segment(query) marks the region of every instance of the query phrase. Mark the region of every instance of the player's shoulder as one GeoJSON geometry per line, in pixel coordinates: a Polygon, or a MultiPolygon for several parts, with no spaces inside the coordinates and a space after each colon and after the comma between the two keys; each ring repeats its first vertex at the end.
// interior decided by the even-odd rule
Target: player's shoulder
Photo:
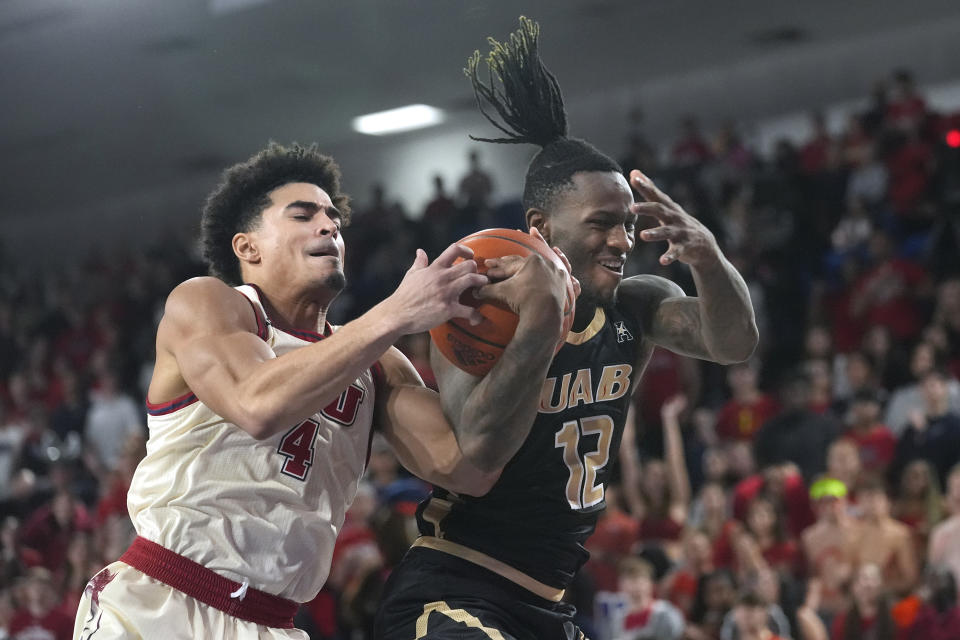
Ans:
{"type": "Polygon", "coordinates": [[[646,302],[657,299],[663,299],[673,297],[685,297],[683,289],[676,283],[666,278],[650,274],[638,274],[625,279],[621,282],[618,292],[618,296],[626,301],[633,301],[640,300],[646,302]]]}
{"type": "Polygon", "coordinates": [[[185,327],[199,327],[206,324],[231,325],[246,329],[251,326],[256,330],[255,317],[251,310],[250,302],[241,293],[218,278],[203,276],[189,279],[176,286],[169,295],[166,301],[162,324],[173,324],[185,327]]]}
{"type": "Polygon", "coordinates": [[[674,282],[665,278],[650,274],[641,274],[624,279],[619,286],[617,295],[619,308],[628,315],[640,323],[644,328],[648,328],[660,303],[664,300],[670,298],[684,297],[685,295],[681,287],[674,282]]]}

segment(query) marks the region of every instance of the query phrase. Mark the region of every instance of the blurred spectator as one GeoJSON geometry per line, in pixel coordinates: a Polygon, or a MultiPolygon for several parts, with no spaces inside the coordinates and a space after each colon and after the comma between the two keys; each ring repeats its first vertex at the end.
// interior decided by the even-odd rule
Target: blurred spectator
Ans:
{"type": "Polygon", "coordinates": [[[947,483],[946,502],[950,517],[935,527],[930,535],[929,550],[927,558],[930,565],[944,567],[950,570],[956,580],[960,581],[960,467],[954,467],[948,475],[947,483]]]}
{"type": "Polygon", "coordinates": [[[833,141],[827,129],[825,115],[821,112],[814,112],[811,117],[812,135],[808,142],[804,144],[800,151],[800,167],[803,172],[809,174],[815,174],[826,168],[828,157],[833,141]]]}
{"type": "Polygon", "coordinates": [[[40,567],[35,567],[28,572],[21,592],[25,598],[22,606],[14,612],[8,628],[12,639],[19,640],[45,639],[56,640],[70,640],[73,632],[73,618],[57,608],[58,598],[50,571],[40,567]]]}
{"type": "Polygon", "coordinates": [[[849,423],[849,410],[854,396],[859,393],[872,393],[880,402],[882,410],[885,399],[885,393],[881,388],[871,359],[864,353],[860,351],[853,351],[846,354],[840,354],[835,358],[833,402],[832,413],[845,422],[849,423]]]}
{"type": "Polygon", "coordinates": [[[67,547],[76,532],[91,529],[93,523],[86,509],[68,491],[62,490],[56,493],[50,503],[36,511],[24,524],[20,533],[20,542],[24,549],[24,555],[29,565],[41,565],[52,571],[59,571],[65,564],[67,547]]]}
{"type": "Polygon", "coordinates": [[[721,636],[723,640],[789,640],[789,624],[784,629],[780,626],[788,622],[779,607],[775,605],[779,615],[771,613],[771,605],[753,591],[748,591],[738,598],[736,605],[729,616],[733,620],[732,628],[728,633],[721,636]],[[770,628],[775,627],[776,631],[770,628]]]}
{"type": "Polygon", "coordinates": [[[817,514],[817,522],[802,533],[802,545],[807,567],[807,575],[818,579],[822,586],[821,609],[828,616],[834,615],[842,609],[844,602],[844,588],[851,578],[857,561],[857,548],[862,534],[861,527],[848,513],[847,490],[843,483],[833,478],[822,478],[811,486],[810,494],[815,503],[817,514]]]}
{"type": "Polygon", "coordinates": [[[960,629],[960,607],[957,603],[957,580],[954,574],[942,567],[934,566],[928,570],[923,590],[925,602],[908,634],[909,640],[952,640],[956,638],[960,629]]]}
{"type": "Polygon", "coordinates": [[[704,533],[696,529],[688,529],[685,534],[681,559],[662,580],[658,591],[679,609],[685,617],[689,617],[696,597],[698,583],[701,577],[715,570],[713,549],[710,538],[704,533]]]}
{"type": "Polygon", "coordinates": [[[924,98],[917,93],[912,72],[904,69],[894,71],[891,97],[886,107],[885,118],[887,126],[903,131],[917,131],[926,114],[926,104],[924,98]]]}
{"type": "Polygon", "coordinates": [[[881,410],[881,401],[877,392],[864,388],[853,395],[850,406],[848,429],[843,436],[856,444],[859,452],[859,459],[864,471],[882,475],[894,458],[896,443],[896,439],[888,427],[879,421],[881,410]]]}
{"type": "Polygon", "coordinates": [[[469,162],[469,169],[467,174],[462,177],[459,183],[458,192],[464,207],[477,211],[487,207],[493,191],[493,182],[490,176],[480,165],[479,152],[473,148],[468,154],[469,162]]]}
{"type": "Polygon", "coordinates": [[[681,136],[673,146],[671,157],[674,165],[680,168],[687,168],[699,166],[711,157],[710,147],[701,132],[697,118],[687,114],[681,121],[681,136]]]}
{"type": "Polygon", "coordinates": [[[740,482],[734,490],[733,505],[733,515],[740,521],[745,521],[748,506],[755,496],[761,495],[767,498],[777,510],[785,514],[785,522],[789,535],[796,538],[808,527],[814,523],[815,518],[805,483],[795,466],[789,463],[766,466],[761,472],[740,482]]]}
{"type": "Polygon", "coordinates": [[[850,588],[851,604],[845,611],[841,611],[833,620],[831,627],[831,640],[895,640],[899,637],[891,613],[891,604],[885,593],[880,570],[877,565],[868,563],[863,565],[857,570],[850,588]]]}
{"type": "MultiPolygon", "coordinates": [[[[913,382],[894,390],[886,410],[884,422],[896,437],[902,435],[910,423],[912,415],[923,410],[925,403],[922,381],[925,375],[939,366],[937,349],[927,341],[918,342],[912,351],[909,368],[913,382]]],[[[950,407],[953,412],[960,412],[960,383],[951,377],[946,380],[950,407]]]]}
{"type": "Polygon", "coordinates": [[[612,483],[606,487],[604,498],[607,507],[600,516],[593,534],[588,540],[585,546],[590,553],[590,557],[583,569],[591,574],[596,590],[617,591],[618,567],[620,560],[630,554],[638,538],[639,522],[628,514],[622,507],[619,486],[612,483]]]}
{"type": "Polygon", "coordinates": [[[909,260],[896,256],[893,241],[885,231],[875,230],[870,238],[869,247],[871,267],[856,283],[850,303],[853,315],[869,325],[881,325],[889,328],[895,339],[909,340],[917,336],[922,328],[918,302],[927,293],[928,277],[919,265],[909,260]]]}
{"type": "Polygon", "coordinates": [[[880,569],[884,587],[892,594],[900,596],[908,595],[919,578],[919,566],[909,528],[891,517],[889,500],[883,483],[877,477],[861,485],[858,495],[858,506],[861,512],[860,529],[862,537],[857,546],[857,561],[859,565],[873,564],[880,569]]]}
{"type": "Polygon", "coordinates": [[[891,477],[897,480],[908,462],[920,458],[928,460],[933,466],[941,483],[945,483],[948,471],[960,460],[960,415],[949,407],[948,378],[943,371],[935,369],[927,373],[922,380],[923,409],[913,411],[910,417],[910,424],[899,439],[895,459],[891,467],[891,477]]]}
{"type": "Polygon", "coordinates": [[[619,565],[619,591],[627,598],[627,607],[620,632],[615,635],[615,640],[680,640],[684,630],[684,619],[679,610],[666,600],[655,599],[654,590],[653,569],[650,564],[640,558],[627,557],[619,565]]]}
{"type": "Polygon", "coordinates": [[[944,518],[944,500],[936,472],[926,460],[917,459],[909,463],[902,473],[892,511],[894,517],[905,524],[911,529],[918,558],[925,557],[930,535],[936,525],[944,518]]]}
{"type": "Polygon", "coordinates": [[[763,467],[788,461],[795,463],[808,481],[824,470],[827,446],[835,437],[838,431],[838,425],[832,418],[814,413],[809,409],[810,403],[811,383],[808,375],[801,371],[794,371],[785,380],[781,387],[781,399],[782,413],[768,420],[755,437],[755,456],[757,464],[763,467]]]}
{"type": "Polygon", "coordinates": [[[859,487],[862,473],[862,466],[859,451],[855,442],[846,438],[840,438],[831,442],[827,450],[827,463],[826,476],[842,482],[846,488],[848,501],[856,502],[856,493],[859,487]]]}
{"type": "Polygon", "coordinates": [[[119,389],[117,375],[112,371],[106,371],[99,377],[97,389],[91,392],[91,401],[84,431],[91,455],[89,459],[96,475],[105,477],[116,470],[120,460],[123,448],[129,437],[144,434],[142,411],[130,396],[119,389]]]}
{"type": "Polygon", "coordinates": [[[691,640],[719,640],[721,627],[726,614],[732,609],[736,602],[736,585],[734,577],[729,571],[721,569],[702,576],[699,582],[686,633],[691,640]]]}
{"type": "Polygon", "coordinates": [[[757,385],[758,364],[754,361],[730,365],[727,369],[727,381],[733,397],[718,411],[715,430],[718,437],[722,440],[751,440],[767,420],[776,414],[778,410],[777,402],[770,396],[760,391],[757,385]]]}

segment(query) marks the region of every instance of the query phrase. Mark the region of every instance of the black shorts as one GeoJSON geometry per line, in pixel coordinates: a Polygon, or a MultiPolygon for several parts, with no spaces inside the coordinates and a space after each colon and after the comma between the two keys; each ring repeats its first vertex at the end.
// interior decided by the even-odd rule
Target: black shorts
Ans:
{"type": "Polygon", "coordinates": [[[503,577],[471,562],[441,551],[415,547],[410,549],[387,581],[383,599],[376,617],[374,631],[374,640],[584,640],[584,636],[573,622],[574,607],[567,603],[547,600],[503,577]]]}

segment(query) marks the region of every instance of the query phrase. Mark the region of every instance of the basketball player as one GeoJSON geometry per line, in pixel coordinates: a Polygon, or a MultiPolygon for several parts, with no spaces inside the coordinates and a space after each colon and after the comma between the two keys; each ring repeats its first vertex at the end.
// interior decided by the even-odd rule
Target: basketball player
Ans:
{"type": "MultiPolygon", "coordinates": [[[[517,334],[494,369],[500,374],[470,393],[499,398],[507,388],[519,389],[515,403],[500,405],[510,420],[527,420],[536,412],[538,389],[523,392],[521,381],[544,376],[560,332],[567,273],[536,256],[505,265],[493,260],[491,275],[504,280],[491,285],[476,269],[469,249],[452,244],[430,265],[422,250],[394,293],[359,318],[335,330],[326,321],[327,307],[344,287],[342,225],[348,221],[347,197],[340,192],[339,171],[333,160],[310,147],[271,145],[245,163],[229,168],[220,187],[208,198],[202,220],[202,242],[214,277],[194,278],[179,285],[169,296],[156,338],[156,363],[147,398],[149,433],[146,456],[134,473],[127,504],[139,537],[122,557],[96,575],[86,587],[75,625],[75,638],[307,638],[292,626],[297,604],[313,599],[327,578],[334,541],[365,468],[374,423],[412,473],[467,495],[482,495],[496,478],[463,456],[435,393],[425,388],[410,362],[390,345],[403,335],[423,331],[452,317],[470,318],[476,311],[458,302],[465,289],[479,287],[478,296],[506,301],[520,316],[517,334]]],[[[492,422],[495,418],[466,414],[464,421],[492,422]]],[[[483,437],[468,441],[475,451],[485,451],[483,437]]],[[[500,422],[488,427],[495,438],[500,422]]]]}
{"type": "MultiPolygon", "coordinates": [[[[376,638],[551,639],[583,637],[572,621],[573,608],[562,602],[564,591],[589,555],[584,547],[602,509],[610,461],[616,457],[630,396],[655,344],[685,355],[725,363],[747,360],[759,339],[746,285],[720,251],[711,233],[636,170],[628,184],[617,163],[584,141],[569,138],[558,84],[538,58],[538,25],[521,18],[521,28],[506,44],[495,43],[488,60],[491,70],[489,86],[478,78],[479,52],[467,64],[480,104],[490,103],[503,118],[503,124],[490,119],[508,137],[491,142],[534,143],[542,148],[528,166],[523,196],[527,224],[566,254],[582,287],[573,328],[546,375],[538,413],[533,421],[513,423],[508,447],[479,462],[483,469],[500,477],[484,496],[468,496],[448,487],[438,488],[417,509],[421,536],[390,577],[375,629],[376,638]],[[646,274],[621,281],[626,255],[632,250],[637,216],[652,215],[661,225],[639,234],[644,241],[669,241],[662,265],[679,260],[691,266],[700,297],[685,297],[678,284],[646,274]],[[647,201],[634,203],[632,185],[647,201]]],[[[460,438],[484,427],[459,419],[464,398],[482,381],[455,369],[441,357],[432,358],[444,406],[460,438]]]]}

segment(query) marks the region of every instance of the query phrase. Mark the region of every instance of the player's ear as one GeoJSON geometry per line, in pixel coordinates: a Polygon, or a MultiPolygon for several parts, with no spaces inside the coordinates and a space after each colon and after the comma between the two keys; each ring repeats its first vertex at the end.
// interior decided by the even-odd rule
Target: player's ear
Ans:
{"type": "Polygon", "coordinates": [[[232,245],[234,253],[240,261],[253,264],[259,263],[261,258],[254,238],[249,233],[241,232],[234,235],[232,239],[232,245]]]}
{"type": "Polygon", "coordinates": [[[529,208],[526,213],[526,220],[528,228],[536,227],[547,243],[550,244],[550,228],[548,216],[543,210],[536,208],[529,208]]]}

